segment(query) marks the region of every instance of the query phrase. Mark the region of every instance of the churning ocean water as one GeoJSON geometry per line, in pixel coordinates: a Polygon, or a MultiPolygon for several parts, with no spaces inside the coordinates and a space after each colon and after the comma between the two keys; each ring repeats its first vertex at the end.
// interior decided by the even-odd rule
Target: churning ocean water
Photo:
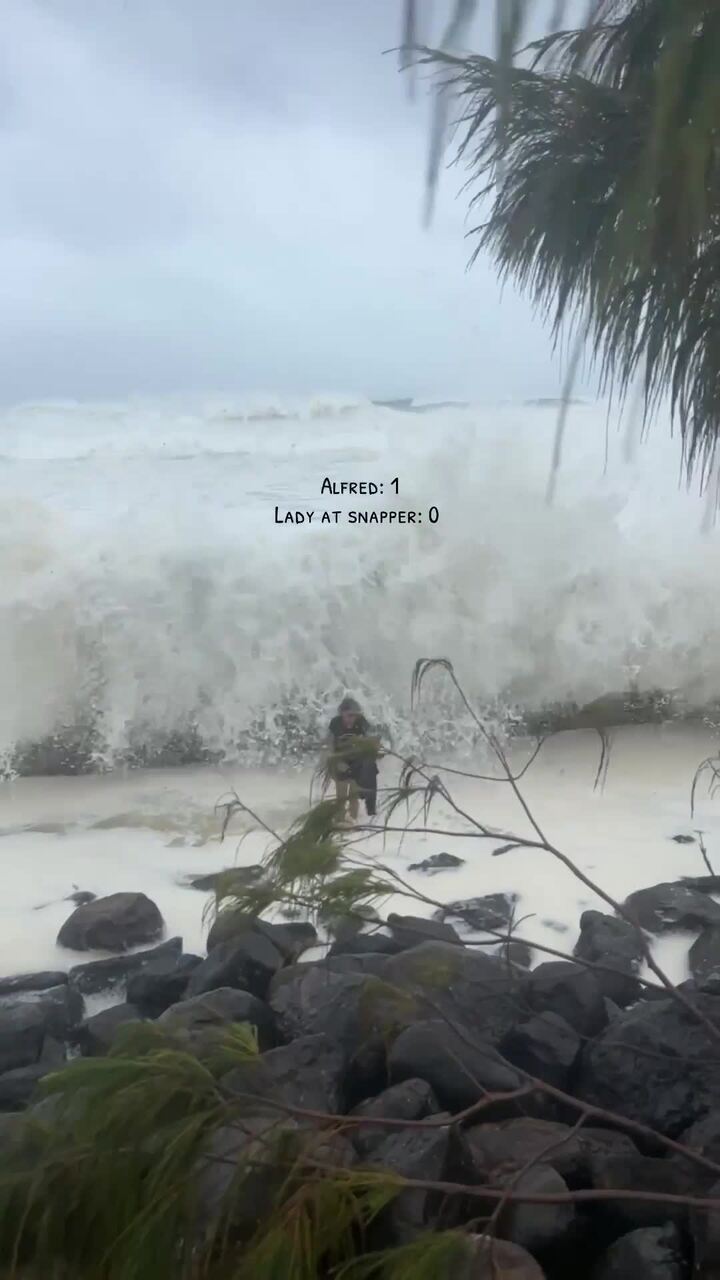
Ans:
{"type": "Polygon", "coordinates": [[[583,703],[614,689],[669,690],[693,706],[720,696],[720,534],[707,518],[707,502],[680,483],[679,446],[664,421],[654,425],[649,441],[635,440],[635,424],[594,404],[572,407],[555,502],[547,506],[545,492],[558,409],[555,405],[447,406],[413,413],[333,395],[306,400],[215,397],[191,401],[24,404],[0,415],[0,751],[6,770],[46,772],[199,759],[265,764],[299,757],[314,741],[339,695],[351,690],[403,749],[421,740],[449,749],[469,741],[473,728],[439,676],[431,678],[421,708],[410,708],[410,677],[417,658],[448,657],[469,696],[499,723],[557,703],[583,703]],[[350,525],[350,510],[422,512],[422,525],[350,525]],[[321,492],[324,480],[383,483],[382,496],[339,496],[321,492]],[[275,510],[316,514],[312,522],[277,524],[275,510]],[[338,523],[318,523],[325,509],[339,511],[338,523]]]}

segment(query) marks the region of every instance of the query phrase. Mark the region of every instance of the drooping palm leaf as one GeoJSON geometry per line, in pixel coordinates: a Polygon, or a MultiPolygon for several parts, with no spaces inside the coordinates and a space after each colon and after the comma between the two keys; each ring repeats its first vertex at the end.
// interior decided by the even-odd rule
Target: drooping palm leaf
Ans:
{"type": "Polygon", "coordinates": [[[460,121],[459,160],[468,167],[472,209],[478,213],[474,253],[489,249],[502,276],[512,277],[551,321],[556,337],[564,324],[585,326],[603,387],[624,393],[641,376],[647,414],[667,395],[681,429],[688,475],[696,465],[703,475],[713,455],[720,426],[720,334],[717,303],[720,278],[720,165],[717,160],[720,118],[720,6],[710,0],[637,0],[620,4],[607,1],[596,6],[594,23],[576,31],[554,33],[530,46],[523,66],[499,66],[497,60],[427,51],[426,58],[439,69],[445,91],[455,93],[460,121]]]}

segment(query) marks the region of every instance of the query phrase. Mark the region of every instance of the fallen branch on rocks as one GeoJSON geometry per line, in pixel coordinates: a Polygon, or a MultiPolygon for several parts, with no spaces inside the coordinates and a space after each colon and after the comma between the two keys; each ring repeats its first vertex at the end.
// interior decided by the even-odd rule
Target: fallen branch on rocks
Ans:
{"type": "Polygon", "coordinates": [[[129,1002],[76,1028],[76,1001],[119,967],[92,962],[64,987],[52,973],[5,984],[9,1001],[31,992],[34,1004],[0,1019],[0,1055],[31,1054],[26,1111],[0,1117],[0,1273],[17,1280],[25,1270],[63,1280],[442,1280],[449,1274],[483,1280],[512,1267],[519,1280],[564,1280],[568,1274],[587,1273],[635,1227],[679,1225],[686,1263],[694,1241],[705,1262],[713,1242],[703,1226],[720,1208],[720,1081],[713,1049],[720,1035],[720,998],[707,990],[678,991],[656,965],[656,984],[638,977],[650,948],[634,913],[584,876],[540,829],[495,738],[485,735],[532,830],[531,838],[494,830],[460,806],[431,767],[398,757],[400,784],[382,794],[386,833],[431,830],[430,809],[444,803],[463,824],[444,833],[548,853],[592,889],[614,914],[587,913],[576,955],[540,946],[558,961],[527,971],[511,959],[521,923],[509,898],[505,926],[485,931],[501,949],[496,957],[456,933],[444,904],[362,852],[368,830],[339,831],[335,803],[324,799],[282,836],[233,794],[223,804],[223,833],[239,811],[252,817],[271,842],[260,872],[244,879],[230,871],[216,877],[207,958],[182,956],[180,946],[160,947],[125,968],[129,1002]],[[47,1056],[48,1026],[95,1054],[64,1066],[47,1056]],[[442,919],[380,914],[390,898],[399,896],[442,914],[442,919]],[[344,924],[344,939],[317,961],[302,960],[302,949],[344,924]],[[609,1015],[603,991],[607,983],[617,984],[625,1005],[609,1015]],[[265,917],[289,907],[303,921],[280,926],[265,917]],[[405,805],[410,820],[399,828],[392,818],[405,805]]]}

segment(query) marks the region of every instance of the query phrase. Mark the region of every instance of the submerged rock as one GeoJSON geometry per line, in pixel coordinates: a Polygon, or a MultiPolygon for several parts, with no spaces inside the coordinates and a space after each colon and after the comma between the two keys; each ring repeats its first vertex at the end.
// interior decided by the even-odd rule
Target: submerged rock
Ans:
{"type": "Polygon", "coordinates": [[[423,871],[429,874],[435,873],[441,870],[455,868],[465,864],[465,860],[455,855],[446,852],[442,852],[431,856],[422,861],[409,866],[409,871],[423,871]]]}
{"type": "Polygon", "coordinates": [[[401,950],[407,950],[427,942],[436,941],[453,944],[462,945],[460,937],[452,926],[442,922],[422,917],[402,916],[392,913],[388,918],[387,923],[393,938],[401,950]]]}
{"type": "Polygon", "coordinates": [[[480,931],[486,930],[497,931],[506,929],[512,919],[515,906],[518,900],[517,895],[509,893],[496,893],[450,903],[443,911],[443,917],[460,918],[473,929],[480,931]]]}
{"type": "Polygon", "coordinates": [[[73,950],[99,950],[124,951],[133,946],[155,941],[164,931],[164,922],[157,905],[143,893],[116,893],[78,907],[63,925],[58,935],[58,944],[73,950]]]}

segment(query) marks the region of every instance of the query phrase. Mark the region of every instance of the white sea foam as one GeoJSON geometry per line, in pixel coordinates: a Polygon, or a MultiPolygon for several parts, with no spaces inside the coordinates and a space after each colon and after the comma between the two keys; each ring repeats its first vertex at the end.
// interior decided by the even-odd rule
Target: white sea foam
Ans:
{"type": "Polygon", "coordinates": [[[470,727],[434,681],[422,725],[409,714],[409,673],[418,657],[450,657],[470,695],[497,712],[568,700],[582,702],[634,680],[640,689],[673,688],[694,704],[720,695],[720,535],[703,527],[704,504],[678,487],[679,449],[659,423],[648,446],[626,448],[630,434],[611,417],[606,467],[605,410],[597,405],[573,409],[555,506],[545,506],[544,495],[556,411],[552,406],[443,409],[412,415],[338,396],[294,401],[269,396],[240,401],[217,396],[191,402],[24,405],[0,416],[0,748],[9,760],[16,745],[85,734],[84,747],[102,765],[133,749],[193,732],[195,741],[224,758],[280,758],[306,741],[340,692],[350,688],[406,744],[422,726],[441,743],[460,742],[470,727]],[[317,526],[320,511],[381,507],[423,511],[422,527],[317,526]],[[320,496],[323,477],[384,482],[383,499],[320,496]],[[277,526],[274,506],[319,513],[311,527],[277,526]]]}

